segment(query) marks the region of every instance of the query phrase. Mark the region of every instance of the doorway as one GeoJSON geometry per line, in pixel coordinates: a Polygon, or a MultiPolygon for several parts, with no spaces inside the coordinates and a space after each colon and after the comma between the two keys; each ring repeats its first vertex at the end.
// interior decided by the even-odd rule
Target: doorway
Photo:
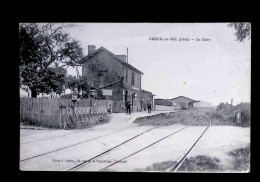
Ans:
{"type": "Polygon", "coordinates": [[[125,104],[127,102],[128,98],[128,91],[125,91],[124,102],[125,104]]]}

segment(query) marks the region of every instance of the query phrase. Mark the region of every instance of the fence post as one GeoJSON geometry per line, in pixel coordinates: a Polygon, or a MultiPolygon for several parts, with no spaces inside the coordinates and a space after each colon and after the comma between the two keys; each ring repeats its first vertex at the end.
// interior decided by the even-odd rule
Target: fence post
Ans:
{"type": "Polygon", "coordinates": [[[60,107],[60,125],[62,122],[62,107],[60,107]]]}
{"type": "Polygon", "coordinates": [[[27,120],[29,120],[29,97],[27,100],[27,120]]]}
{"type": "Polygon", "coordinates": [[[65,114],[64,125],[64,129],[63,127],[64,131],[66,129],[67,117],[68,117],[67,112],[67,107],[65,110],[65,114]]]}
{"type": "Polygon", "coordinates": [[[42,114],[43,106],[43,101],[41,97],[40,108],[40,123],[44,122],[43,121],[43,112],[42,114]]]}

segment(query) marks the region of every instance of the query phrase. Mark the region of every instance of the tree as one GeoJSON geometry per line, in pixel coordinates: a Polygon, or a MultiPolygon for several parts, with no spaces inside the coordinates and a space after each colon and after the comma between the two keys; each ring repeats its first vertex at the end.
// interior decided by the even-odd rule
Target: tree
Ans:
{"type": "Polygon", "coordinates": [[[95,61],[90,63],[88,67],[88,68],[92,73],[92,79],[91,79],[96,87],[99,87],[101,82],[102,82],[102,84],[108,84],[118,80],[121,79],[119,75],[112,69],[110,69],[104,64],[102,60],[97,60],[95,61]],[[103,78],[102,81],[101,80],[101,78],[103,78]]]}
{"type": "Polygon", "coordinates": [[[73,90],[75,89],[73,88],[77,88],[79,92],[81,89],[82,93],[82,95],[85,99],[86,98],[88,97],[89,87],[90,89],[90,84],[88,84],[87,79],[85,76],[81,77],[83,76],[78,76],[78,78],[75,76],[69,75],[65,77],[65,87],[70,89],[73,90]]]}
{"type": "Polygon", "coordinates": [[[67,75],[69,76],[65,77],[65,87],[71,89],[71,90],[77,86],[78,82],[77,78],[75,77],[77,76],[67,75]]]}
{"type": "Polygon", "coordinates": [[[249,23],[231,23],[229,24],[228,25],[228,26],[235,29],[236,31],[235,36],[236,34],[237,40],[237,41],[242,42],[247,38],[250,39],[251,37],[251,24],[249,23]]]}
{"type": "Polygon", "coordinates": [[[64,83],[65,71],[69,66],[76,67],[82,65],[80,63],[84,56],[82,49],[78,41],[71,39],[68,33],[63,30],[73,25],[56,24],[54,23],[34,24],[36,23],[28,24],[23,24],[25,23],[19,25],[19,50],[20,66],[19,64],[20,72],[20,85],[27,86],[31,91],[33,97],[37,97],[37,93],[49,93],[51,89],[59,93],[62,87],[62,83],[64,83]]]}
{"type": "Polygon", "coordinates": [[[61,94],[63,90],[63,86],[65,85],[65,77],[67,73],[67,70],[63,68],[49,68],[48,67],[47,72],[48,77],[44,77],[42,80],[42,84],[43,83],[40,88],[41,88],[40,92],[43,93],[51,93],[53,91],[57,93],[57,94],[61,94]]]}

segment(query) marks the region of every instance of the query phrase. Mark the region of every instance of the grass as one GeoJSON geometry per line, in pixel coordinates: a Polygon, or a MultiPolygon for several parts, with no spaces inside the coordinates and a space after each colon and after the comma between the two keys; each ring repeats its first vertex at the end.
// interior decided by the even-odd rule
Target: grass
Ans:
{"type": "Polygon", "coordinates": [[[215,172],[223,170],[222,169],[220,165],[220,160],[216,158],[213,158],[208,156],[202,155],[197,155],[199,156],[188,158],[183,162],[183,163],[178,170],[178,171],[199,172],[210,172],[215,171],[215,172]]]}
{"type": "MultiPolygon", "coordinates": [[[[183,162],[181,166],[178,170],[179,173],[179,171],[188,172],[194,172],[198,171],[202,172],[213,171],[221,171],[222,169],[220,165],[220,160],[216,158],[212,158],[208,156],[200,155],[199,155],[195,157],[188,158],[183,162]]],[[[164,161],[166,162],[155,163],[145,169],[145,171],[165,171],[170,168],[176,165],[178,163],[175,161],[164,161]]]]}
{"type": "MultiPolygon", "coordinates": [[[[82,117],[80,122],[79,120],[77,125],[76,125],[73,123],[69,117],[67,117],[67,125],[67,129],[77,129],[90,128],[99,125],[107,123],[110,121],[110,117],[107,115],[92,115],[88,117],[90,117],[92,121],[91,122],[87,120],[82,117]]],[[[53,120],[53,118],[51,117],[47,118],[46,116],[44,119],[44,122],[42,122],[38,120],[34,120],[26,118],[23,118],[21,121],[22,124],[27,126],[38,127],[49,129],[63,129],[63,122],[61,123],[60,124],[59,120],[53,120]]],[[[64,116],[62,120],[66,119],[64,116]]]]}
{"type": "MultiPolygon", "coordinates": [[[[220,160],[217,158],[203,155],[199,155],[197,156],[185,159],[185,160],[177,171],[180,172],[218,172],[225,171],[225,168],[220,164],[220,160]]],[[[233,158],[233,165],[231,169],[229,168],[228,170],[239,172],[249,172],[250,170],[250,148],[249,144],[248,146],[234,150],[227,154],[233,158]]],[[[177,161],[166,161],[158,163],[151,164],[153,165],[147,167],[143,170],[138,170],[141,171],[162,171],[164,172],[171,167],[175,166],[177,163],[177,161]]]]}
{"type": "Polygon", "coordinates": [[[173,166],[176,165],[177,162],[175,161],[164,161],[166,162],[156,163],[151,166],[149,166],[144,170],[147,171],[164,171],[173,166]]]}
{"type": "MultiPolygon", "coordinates": [[[[139,118],[133,122],[139,124],[141,124],[146,122],[150,120],[156,120],[152,122],[144,125],[157,125],[162,123],[166,121],[171,119],[172,120],[165,125],[170,125],[179,123],[184,125],[188,125],[192,123],[195,119],[196,112],[198,112],[198,110],[194,109],[190,110],[187,110],[174,112],[168,113],[163,113],[156,115],[155,115],[139,118]]],[[[206,118],[200,117],[196,123],[193,124],[203,126],[208,125],[208,121],[206,118]]]]}
{"type": "Polygon", "coordinates": [[[250,169],[250,147],[248,144],[248,146],[234,150],[228,153],[228,155],[232,156],[234,160],[233,165],[233,170],[238,171],[249,171],[250,169]]]}
{"type": "MultiPolygon", "coordinates": [[[[140,124],[146,122],[150,120],[157,120],[147,124],[145,125],[157,125],[169,119],[173,120],[166,124],[170,125],[178,123],[185,125],[189,125],[190,124],[194,121],[196,113],[198,113],[198,115],[204,115],[208,116],[211,120],[212,122],[212,126],[235,126],[246,127],[250,127],[250,117],[245,114],[246,118],[241,124],[236,123],[235,120],[235,111],[230,112],[227,110],[217,110],[213,108],[204,109],[195,108],[191,109],[185,110],[180,110],[176,112],[166,113],[139,118],[134,122],[140,124]]],[[[195,126],[204,126],[208,125],[208,121],[206,118],[200,117],[199,117],[198,121],[193,124],[195,126]]]]}

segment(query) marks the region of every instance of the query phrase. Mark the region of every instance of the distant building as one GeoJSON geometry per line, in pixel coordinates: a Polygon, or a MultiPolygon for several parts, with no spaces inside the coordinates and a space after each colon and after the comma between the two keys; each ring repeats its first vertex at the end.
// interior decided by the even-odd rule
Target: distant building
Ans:
{"type": "Polygon", "coordinates": [[[123,112],[126,101],[129,99],[133,107],[133,111],[138,111],[143,110],[147,98],[153,98],[152,93],[141,89],[141,78],[144,73],[139,70],[128,63],[126,55],[116,55],[109,51],[103,47],[101,47],[96,50],[96,47],[93,45],[88,45],[88,55],[84,59],[82,63],[82,76],[87,78],[88,84],[94,83],[94,85],[103,95],[101,99],[110,99],[114,101],[113,108],[112,110],[115,112],[123,112]]]}
{"type": "Polygon", "coordinates": [[[153,93],[142,89],[142,93],[141,108],[143,110],[147,110],[147,104],[149,99],[152,104],[152,110],[154,107],[154,103],[155,105],[153,97],[156,95],[152,94],[153,93]]]}
{"type": "Polygon", "coordinates": [[[156,105],[160,105],[165,106],[165,99],[156,98],[155,100],[154,98],[154,104],[156,105]]]}
{"type": "Polygon", "coordinates": [[[156,98],[158,99],[154,99],[154,104],[156,105],[169,106],[173,106],[173,102],[169,99],[164,99],[156,98]]]}
{"type": "Polygon", "coordinates": [[[183,96],[180,96],[175,98],[170,99],[173,103],[174,105],[178,106],[182,109],[194,108],[193,107],[193,103],[200,102],[183,96]]]}

